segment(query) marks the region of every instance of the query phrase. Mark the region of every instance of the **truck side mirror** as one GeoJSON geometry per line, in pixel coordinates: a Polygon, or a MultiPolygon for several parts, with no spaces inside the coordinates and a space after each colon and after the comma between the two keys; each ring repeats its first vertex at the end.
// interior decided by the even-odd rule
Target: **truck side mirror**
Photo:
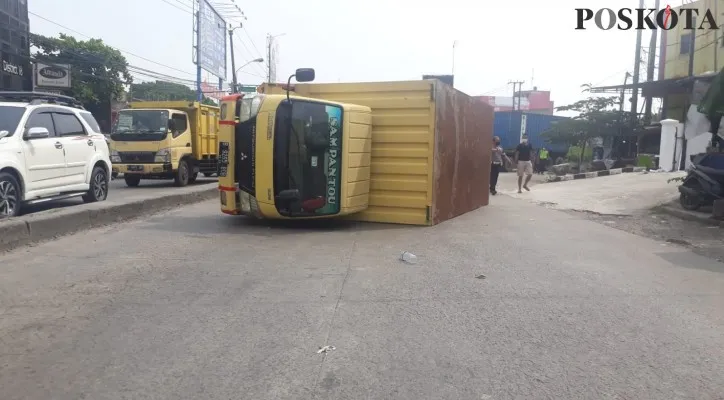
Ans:
{"type": "Polygon", "coordinates": [[[175,132],[176,130],[176,124],[174,120],[173,119],[169,119],[168,122],[168,128],[171,132],[175,132]]]}
{"type": "Polygon", "coordinates": [[[295,71],[296,79],[299,82],[310,82],[315,80],[315,70],[312,68],[300,68],[295,71]]]}

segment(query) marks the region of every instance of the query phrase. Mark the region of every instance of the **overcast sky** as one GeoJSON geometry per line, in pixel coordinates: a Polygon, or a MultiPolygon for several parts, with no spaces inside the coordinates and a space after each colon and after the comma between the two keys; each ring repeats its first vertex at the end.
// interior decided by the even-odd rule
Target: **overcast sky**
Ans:
{"type": "MultiPolygon", "coordinates": [[[[568,104],[582,98],[580,85],[587,82],[599,85],[621,83],[625,72],[633,69],[635,31],[601,31],[593,27],[585,31],[575,31],[576,7],[601,8],[637,7],[636,0],[559,0],[548,2],[529,0],[482,2],[455,0],[424,2],[407,0],[352,2],[324,0],[236,1],[247,17],[244,30],[237,30],[235,50],[237,67],[249,60],[265,56],[266,34],[278,35],[278,78],[286,78],[297,67],[312,67],[316,69],[318,82],[417,80],[424,74],[450,74],[453,67],[453,42],[457,41],[455,56],[455,87],[471,95],[511,95],[509,80],[524,80],[523,89],[530,89],[534,69],[533,84],[541,90],[551,90],[556,105],[568,104]]],[[[192,63],[192,25],[191,0],[29,0],[30,12],[79,32],[74,32],[30,14],[31,32],[53,36],[61,32],[87,39],[80,34],[103,39],[107,44],[121,50],[132,65],[187,80],[195,80],[195,67],[192,63]]],[[[266,76],[264,64],[250,64],[238,76],[242,83],[259,84],[266,76]]],[[[212,0],[216,3],[231,4],[233,0],[212,0]]],[[[648,43],[649,31],[644,32],[644,43],[648,43]]],[[[653,0],[646,0],[647,6],[653,6],[653,0]]],[[[147,81],[151,78],[135,75],[147,81]]]]}

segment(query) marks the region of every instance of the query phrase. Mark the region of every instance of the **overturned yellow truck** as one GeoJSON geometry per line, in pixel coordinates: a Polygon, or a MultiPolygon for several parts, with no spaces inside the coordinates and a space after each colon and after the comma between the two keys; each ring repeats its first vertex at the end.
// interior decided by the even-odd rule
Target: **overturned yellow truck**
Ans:
{"type": "MultiPolygon", "coordinates": [[[[278,94],[246,96],[237,94],[222,98],[221,105],[219,152],[219,184],[222,211],[228,214],[243,214],[263,218],[327,218],[355,213],[367,209],[369,196],[369,162],[371,147],[371,110],[367,107],[278,94]]],[[[299,79],[309,78],[313,71],[301,70],[296,73],[299,79]]]]}
{"type": "MultiPolygon", "coordinates": [[[[219,183],[221,210],[227,214],[281,219],[345,217],[361,221],[424,225],[433,225],[488,204],[493,108],[437,80],[399,82],[274,85],[261,85],[258,94],[251,96],[231,95],[222,100],[219,140],[219,183]]],[[[296,76],[301,83],[314,80],[311,70],[298,70],[296,76]]]]}

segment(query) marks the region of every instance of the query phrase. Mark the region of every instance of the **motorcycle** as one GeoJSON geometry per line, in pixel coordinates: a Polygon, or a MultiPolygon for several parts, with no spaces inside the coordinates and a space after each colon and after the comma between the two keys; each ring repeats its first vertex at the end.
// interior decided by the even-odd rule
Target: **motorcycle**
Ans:
{"type": "Polygon", "coordinates": [[[680,203],[683,209],[694,211],[704,206],[711,206],[715,200],[724,198],[724,153],[703,153],[691,157],[692,164],[683,182],[678,188],[680,195],[680,203]]]}

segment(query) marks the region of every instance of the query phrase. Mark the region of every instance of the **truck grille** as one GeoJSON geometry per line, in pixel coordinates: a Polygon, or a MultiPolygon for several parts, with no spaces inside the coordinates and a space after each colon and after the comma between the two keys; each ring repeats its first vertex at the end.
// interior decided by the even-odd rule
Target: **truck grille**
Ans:
{"type": "Polygon", "coordinates": [[[155,152],[118,152],[119,157],[121,158],[121,162],[126,163],[153,163],[155,158],[155,152]]]}

